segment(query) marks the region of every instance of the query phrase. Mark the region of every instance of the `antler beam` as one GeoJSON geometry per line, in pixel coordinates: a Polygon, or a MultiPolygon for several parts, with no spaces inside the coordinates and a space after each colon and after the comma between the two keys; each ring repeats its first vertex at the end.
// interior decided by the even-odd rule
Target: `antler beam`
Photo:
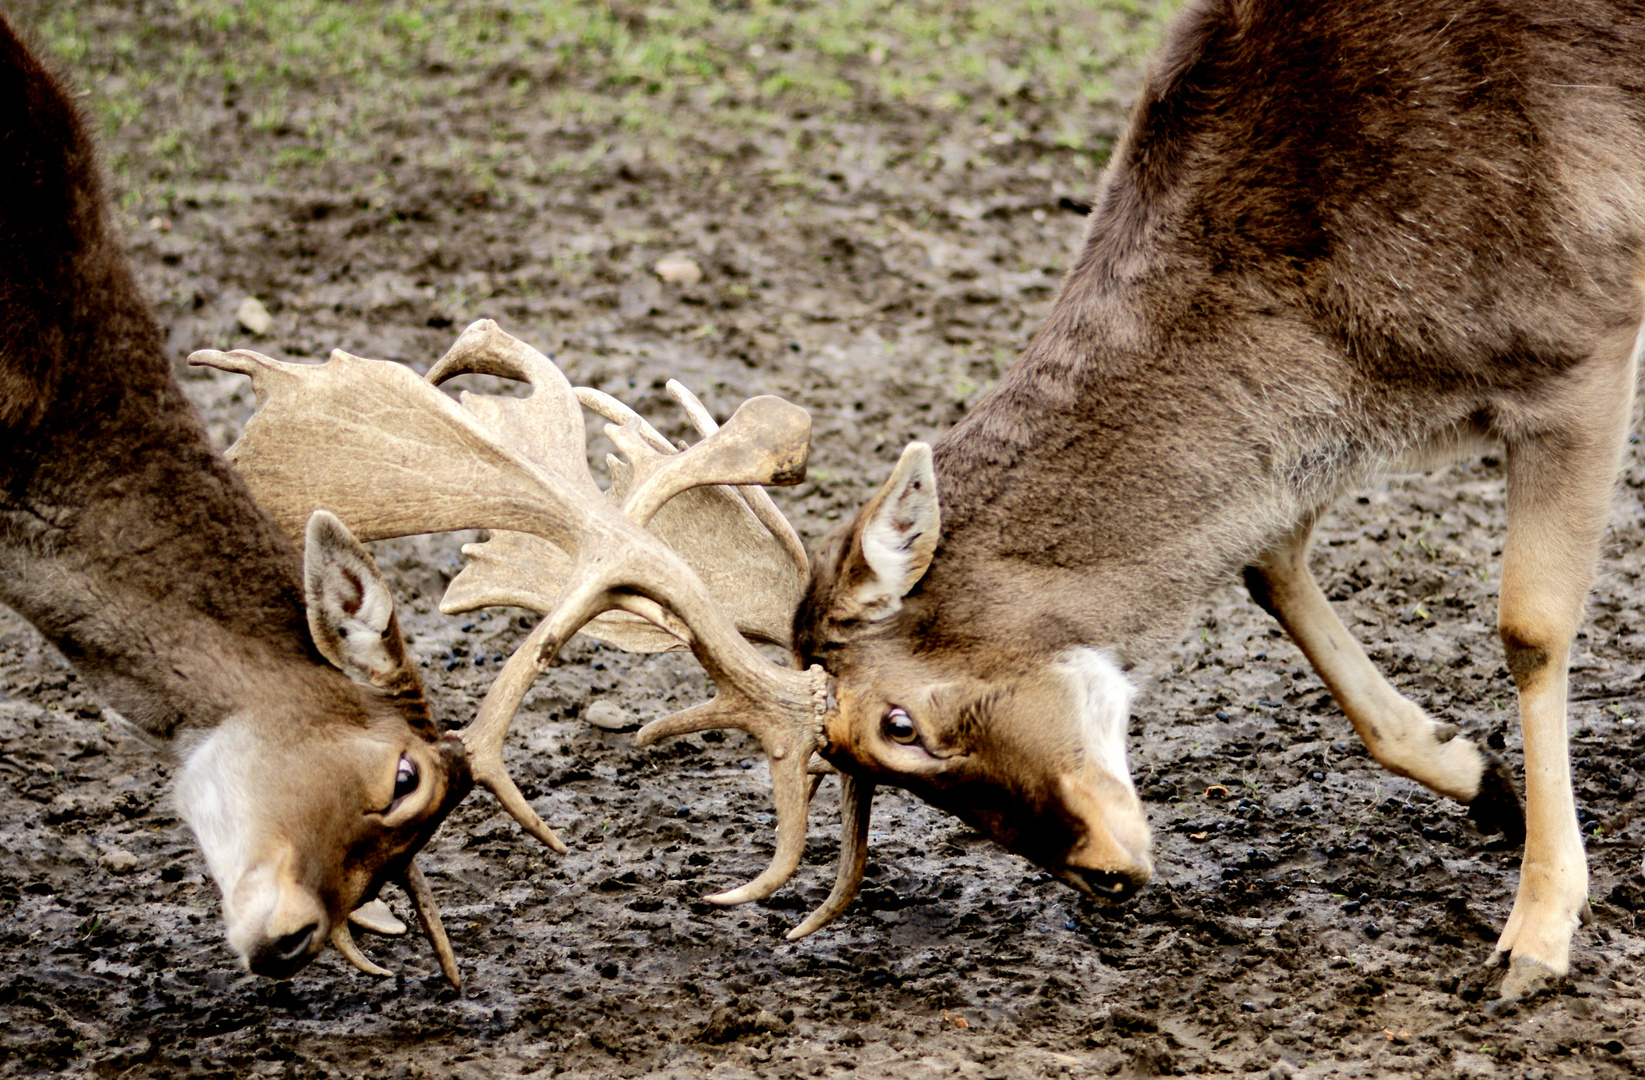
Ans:
{"type": "MultiPolygon", "coordinates": [[[[823,727],[831,707],[824,672],[786,669],[763,658],[747,638],[787,644],[788,623],[807,571],[803,547],[761,486],[803,480],[811,423],[803,410],[773,397],[750,398],[723,427],[677,382],[668,387],[704,438],[679,451],[627,407],[595,390],[573,389],[549,359],[484,319],[470,326],[423,380],[401,365],[334,352],[324,365],[291,364],[246,351],[195,353],[189,362],[250,375],[260,406],[229,455],[264,506],[295,536],[315,508],[331,509],[363,540],[463,529],[493,529],[491,540],[464,548],[471,560],[441,604],[448,613],[496,602],[524,606],[544,616],[492,685],[474,722],[460,733],[473,775],[527,831],[558,852],[566,850],[505,772],[503,738],[534,677],[579,629],[640,651],[688,647],[716,681],[714,700],[644,727],[637,741],[646,746],[668,736],[720,727],[736,727],[758,738],[770,761],[778,834],[772,864],[748,885],[708,898],[724,905],[767,897],[792,875],[803,853],[811,755],[824,744],[823,727]],[[611,459],[613,490],[603,493],[588,471],[581,410],[585,405],[611,421],[605,430],[627,460],[611,459]],[[534,391],[523,399],[462,393],[455,401],[436,387],[469,372],[527,381],[534,391]]],[[[406,881],[431,940],[444,941],[430,895],[413,865],[406,881]]],[[[336,943],[358,966],[363,959],[344,930],[336,943]]]]}

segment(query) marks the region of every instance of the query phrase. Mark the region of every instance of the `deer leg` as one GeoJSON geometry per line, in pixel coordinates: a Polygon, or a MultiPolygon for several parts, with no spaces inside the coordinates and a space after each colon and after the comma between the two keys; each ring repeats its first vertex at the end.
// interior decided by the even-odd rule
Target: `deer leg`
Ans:
{"type": "Polygon", "coordinates": [[[1469,805],[1470,815],[1484,832],[1500,831],[1515,843],[1523,837],[1523,820],[1512,782],[1500,760],[1459,735],[1453,725],[1433,720],[1424,710],[1401,695],[1380,673],[1334,613],[1307,566],[1307,552],[1314,522],[1308,519],[1245,570],[1245,582],[1254,600],[1275,617],[1304,653],[1374,757],[1383,767],[1469,805]]]}
{"type": "Polygon", "coordinates": [[[1570,647],[1579,624],[1609,514],[1634,384],[1634,350],[1626,349],[1623,363],[1596,361],[1556,406],[1566,421],[1533,437],[1509,440],[1506,454],[1508,527],[1498,621],[1509,669],[1517,687],[1525,756],[1527,835],[1517,895],[1493,959],[1512,960],[1499,994],[1507,1000],[1532,994],[1567,973],[1571,933],[1588,915],[1586,857],[1576,817],[1567,736],[1567,676],[1570,647]]]}

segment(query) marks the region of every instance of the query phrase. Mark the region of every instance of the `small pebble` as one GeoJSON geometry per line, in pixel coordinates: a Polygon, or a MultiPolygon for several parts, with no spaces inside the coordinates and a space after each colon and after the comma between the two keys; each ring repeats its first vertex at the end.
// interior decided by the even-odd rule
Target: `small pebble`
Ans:
{"type": "Polygon", "coordinates": [[[637,727],[637,720],[628,712],[607,701],[597,701],[583,711],[582,718],[591,725],[609,731],[620,731],[637,727]]]}
{"type": "Polygon", "coordinates": [[[139,861],[135,855],[123,849],[115,848],[105,852],[99,857],[99,862],[110,874],[123,875],[131,872],[137,868],[139,861]]]}
{"type": "Polygon", "coordinates": [[[658,261],[653,270],[664,283],[693,286],[702,280],[703,272],[695,261],[685,258],[669,258],[658,261]]]}
{"type": "Polygon", "coordinates": [[[236,319],[239,325],[254,335],[261,336],[267,335],[273,328],[274,320],[261,301],[254,297],[246,297],[236,309],[236,319]]]}

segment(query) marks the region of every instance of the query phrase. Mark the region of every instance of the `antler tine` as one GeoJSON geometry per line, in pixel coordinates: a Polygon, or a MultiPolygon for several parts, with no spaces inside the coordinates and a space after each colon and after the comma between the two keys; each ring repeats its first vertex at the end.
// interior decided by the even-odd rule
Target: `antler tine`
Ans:
{"type": "MultiPolygon", "coordinates": [[[[735,488],[763,526],[781,543],[803,579],[809,572],[808,558],[802,542],[792,525],[777,507],[768,492],[762,486],[752,485],[735,488]]],[[[699,433],[705,436],[713,435],[720,427],[697,396],[678,380],[669,379],[664,388],[680,406],[699,433]]]]}
{"type": "Polygon", "coordinates": [[[666,455],[678,453],[678,448],[674,446],[640,415],[621,401],[601,391],[585,387],[575,387],[574,393],[581,404],[610,422],[620,426],[636,421],[640,433],[653,450],[666,455]]]}
{"type": "Polygon", "coordinates": [[[485,374],[529,383],[535,386],[565,383],[564,376],[549,358],[527,343],[503,331],[492,319],[482,319],[467,327],[449,349],[430,369],[426,377],[429,383],[436,386],[462,374],[485,374]]]}
{"type": "Polygon", "coordinates": [[[347,961],[363,973],[378,977],[391,977],[393,973],[368,959],[354,941],[346,919],[339,921],[332,930],[330,941],[347,961]]]}
{"type": "MultiPolygon", "coordinates": [[[[636,476],[622,511],[637,524],[645,525],[662,505],[684,490],[709,484],[744,485],[789,485],[802,482],[809,449],[810,416],[803,410],[777,397],[761,396],[744,401],[725,425],[681,453],[650,458],[648,475],[639,462],[634,462],[636,476]]],[[[616,442],[626,431],[610,426],[606,429],[616,442]]]]}
{"type": "Polygon", "coordinates": [[[455,956],[441,921],[437,903],[425,877],[414,859],[407,864],[407,868],[399,883],[412,901],[420,923],[436,955],[440,968],[452,987],[460,991],[462,987],[462,980],[455,956]]]}
{"type": "Polygon", "coordinates": [[[551,633],[550,620],[545,618],[513,653],[489,689],[473,722],[457,734],[464,745],[473,779],[489,789],[502,807],[531,835],[559,854],[566,854],[568,848],[536,812],[508,774],[502,758],[504,740],[516,711],[541,667],[540,657],[546,640],[551,633]]]}
{"type": "Polygon", "coordinates": [[[737,888],[705,897],[706,901],[722,906],[730,906],[766,898],[775,892],[793,876],[803,856],[807,829],[807,810],[814,786],[806,771],[805,762],[808,752],[779,758],[768,750],[776,818],[777,838],[771,862],[756,878],[737,888]]]}
{"type": "Polygon", "coordinates": [[[788,932],[786,940],[795,941],[810,935],[830,923],[845,911],[857,894],[866,869],[872,800],[877,786],[871,781],[841,772],[841,844],[836,880],[826,900],[800,924],[788,932]]]}
{"type": "Polygon", "coordinates": [[[488,426],[496,440],[593,497],[599,491],[588,471],[582,410],[565,376],[549,358],[525,342],[503,331],[493,320],[473,322],[428,373],[426,382],[436,387],[458,376],[473,373],[527,382],[533,391],[526,400],[460,393],[461,403],[488,426]]]}
{"type": "Polygon", "coordinates": [[[703,437],[711,435],[720,428],[718,423],[696,395],[677,379],[669,379],[665,385],[665,390],[686,414],[688,419],[703,437]]]}

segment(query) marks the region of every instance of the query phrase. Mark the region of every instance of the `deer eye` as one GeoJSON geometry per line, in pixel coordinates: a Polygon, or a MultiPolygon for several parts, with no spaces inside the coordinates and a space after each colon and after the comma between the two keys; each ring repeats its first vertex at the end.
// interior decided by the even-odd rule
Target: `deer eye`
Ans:
{"type": "Polygon", "coordinates": [[[417,790],[419,782],[419,774],[416,764],[407,757],[402,755],[398,764],[393,795],[395,802],[417,790]]]}
{"type": "Polygon", "coordinates": [[[910,745],[917,741],[918,733],[907,711],[901,707],[892,707],[885,715],[882,721],[882,729],[886,736],[894,742],[904,745],[910,745]]]}

